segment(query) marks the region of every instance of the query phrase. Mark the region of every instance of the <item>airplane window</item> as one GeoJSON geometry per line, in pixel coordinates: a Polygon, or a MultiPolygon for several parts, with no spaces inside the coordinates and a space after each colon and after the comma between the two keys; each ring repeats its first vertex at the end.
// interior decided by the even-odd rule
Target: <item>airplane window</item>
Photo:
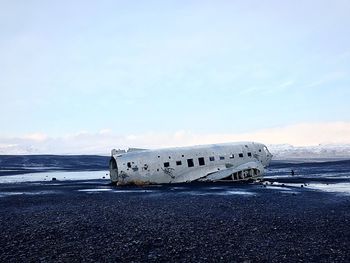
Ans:
{"type": "Polygon", "coordinates": [[[253,155],[249,152],[248,151],[248,156],[251,157],[253,155]]]}
{"type": "Polygon", "coordinates": [[[187,159],[188,168],[189,167],[193,167],[194,165],[193,159],[187,159]]]}
{"type": "Polygon", "coordinates": [[[169,167],[170,165],[170,163],[169,162],[165,162],[164,165],[164,167],[169,167]]]}
{"type": "Polygon", "coordinates": [[[205,165],[204,157],[200,157],[199,159],[198,157],[199,165],[201,166],[205,165]]]}
{"type": "Polygon", "coordinates": [[[184,155],[181,156],[184,157],[184,155]]]}
{"type": "Polygon", "coordinates": [[[263,150],[259,149],[259,153],[260,152],[263,150]]]}
{"type": "Polygon", "coordinates": [[[176,161],[176,165],[182,165],[182,162],[180,161],[176,161]]]}
{"type": "Polygon", "coordinates": [[[215,161],[215,159],[212,155],[212,157],[209,157],[210,162],[211,161],[215,161]]]}
{"type": "Polygon", "coordinates": [[[171,159],[171,156],[169,156],[169,159],[171,159]]]}
{"type": "Polygon", "coordinates": [[[131,168],[131,163],[129,161],[127,164],[128,169],[129,168],[131,168]]]}
{"type": "Polygon", "coordinates": [[[223,156],[218,157],[221,159],[219,160],[224,160],[226,158],[223,156]]]}
{"type": "Polygon", "coordinates": [[[232,153],[229,158],[232,159],[234,158],[234,155],[232,153]]]}
{"type": "Polygon", "coordinates": [[[160,156],[157,157],[160,158],[160,156]]]}
{"type": "Polygon", "coordinates": [[[243,158],[243,153],[241,153],[240,152],[239,157],[243,158]]]}

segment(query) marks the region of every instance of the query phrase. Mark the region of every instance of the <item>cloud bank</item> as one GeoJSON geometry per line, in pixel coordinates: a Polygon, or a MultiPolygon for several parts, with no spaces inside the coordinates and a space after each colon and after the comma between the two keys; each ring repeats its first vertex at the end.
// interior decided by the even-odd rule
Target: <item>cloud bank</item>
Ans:
{"type": "Polygon", "coordinates": [[[42,133],[28,134],[16,137],[0,136],[0,154],[98,154],[109,155],[112,148],[126,149],[130,147],[151,148],[194,145],[201,144],[219,143],[237,141],[255,141],[262,142],[269,145],[282,144],[287,144],[297,146],[313,146],[321,144],[338,144],[336,145],[350,144],[350,122],[333,122],[329,123],[304,123],[287,126],[261,130],[245,133],[203,134],[182,130],[171,133],[150,132],[141,134],[117,134],[107,128],[96,133],[82,132],[73,134],[69,134],[59,137],[51,137],[50,135],[42,133]]]}

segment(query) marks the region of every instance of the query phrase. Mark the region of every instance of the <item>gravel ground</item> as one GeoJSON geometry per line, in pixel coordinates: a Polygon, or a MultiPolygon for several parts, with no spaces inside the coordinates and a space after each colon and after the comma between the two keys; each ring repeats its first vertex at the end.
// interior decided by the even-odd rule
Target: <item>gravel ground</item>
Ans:
{"type": "Polygon", "coordinates": [[[298,261],[311,262],[350,262],[350,196],[323,192],[299,187],[285,189],[271,185],[267,187],[259,184],[239,185],[212,184],[186,185],[136,188],[136,187],[121,188],[110,186],[106,180],[87,181],[7,184],[0,185],[0,233],[0,262],[182,262],[294,262],[298,261]],[[78,191],[83,189],[96,189],[89,191],[78,191]]]}

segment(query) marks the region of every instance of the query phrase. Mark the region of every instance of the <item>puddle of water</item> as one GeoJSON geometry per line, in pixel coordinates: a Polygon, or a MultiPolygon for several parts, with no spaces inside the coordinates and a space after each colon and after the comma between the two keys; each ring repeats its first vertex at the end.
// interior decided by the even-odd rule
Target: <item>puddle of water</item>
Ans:
{"type": "Polygon", "coordinates": [[[207,189],[212,190],[223,190],[228,187],[210,187],[207,189]]]}
{"type": "Polygon", "coordinates": [[[0,192],[0,197],[3,197],[15,195],[21,195],[25,193],[22,192],[0,192]]]}
{"type": "Polygon", "coordinates": [[[329,172],[313,173],[315,172],[309,173],[309,171],[305,171],[305,172],[299,174],[295,174],[293,177],[290,173],[284,174],[277,172],[276,174],[272,175],[269,174],[264,176],[264,179],[269,179],[288,178],[303,178],[307,179],[322,178],[332,178],[347,179],[350,177],[349,172],[346,171],[342,172],[343,171],[332,173],[334,172],[329,172]]]}
{"type": "Polygon", "coordinates": [[[272,185],[268,185],[267,184],[266,189],[273,189],[281,191],[285,192],[283,191],[292,191],[293,189],[286,187],[279,186],[275,185],[277,186],[272,185]]]}
{"type": "Polygon", "coordinates": [[[101,179],[106,178],[103,180],[109,180],[109,176],[105,176],[106,171],[86,171],[82,172],[46,172],[22,174],[18,175],[4,176],[0,176],[0,183],[12,183],[31,182],[46,181],[50,181],[54,178],[59,181],[74,180],[84,180],[101,179]]]}
{"type": "Polygon", "coordinates": [[[0,192],[0,197],[3,197],[17,195],[38,195],[51,194],[55,194],[59,193],[59,191],[55,191],[47,190],[49,191],[44,191],[28,192],[0,192]]]}
{"type": "Polygon", "coordinates": [[[115,193],[151,193],[156,192],[158,191],[152,190],[116,190],[112,192],[115,193]]]}
{"type": "Polygon", "coordinates": [[[342,193],[346,195],[350,195],[350,183],[338,183],[334,184],[311,184],[306,187],[313,189],[327,192],[342,193]]]}
{"type": "Polygon", "coordinates": [[[43,191],[31,192],[26,192],[23,194],[34,195],[49,194],[55,194],[60,193],[60,191],[48,190],[47,191],[43,191]]]}
{"type": "Polygon", "coordinates": [[[238,195],[249,196],[256,195],[256,193],[254,193],[246,191],[236,191],[230,190],[228,191],[219,191],[205,192],[197,191],[181,192],[181,194],[186,194],[199,196],[210,195],[218,195],[223,196],[234,195],[238,195]]]}
{"type": "Polygon", "coordinates": [[[188,188],[185,187],[173,187],[169,190],[184,190],[188,188]]]}
{"type": "Polygon", "coordinates": [[[114,189],[110,189],[103,188],[99,189],[81,189],[77,191],[84,192],[102,192],[111,191],[114,189]]]}
{"type": "Polygon", "coordinates": [[[95,188],[91,189],[81,189],[76,191],[91,193],[94,192],[105,192],[122,193],[146,193],[155,192],[155,190],[117,190],[110,188],[95,188]]]}
{"type": "Polygon", "coordinates": [[[255,195],[255,193],[244,191],[227,191],[223,193],[227,193],[231,195],[231,194],[240,195],[255,195]]]}
{"type": "Polygon", "coordinates": [[[297,193],[299,192],[295,192],[295,188],[301,188],[301,185],[303,185],[303,188],[316,190],[328,192],[338,193],[342,193],[348,195],[350,195],[350,183],[331,183],[327,184],[319,183],[309,183],[305,185],[300,183],[284,183],[285,187],[281,187],[282,183],[276,183],[276,182],[272,185],[266,185],[267,190],[268,189],[276,189],[284,192],[288,192],[293,193],[293,190],[296,194],[297,193]],[[292,187],[293,188],[288,188],[288,187],[292,187]]]}

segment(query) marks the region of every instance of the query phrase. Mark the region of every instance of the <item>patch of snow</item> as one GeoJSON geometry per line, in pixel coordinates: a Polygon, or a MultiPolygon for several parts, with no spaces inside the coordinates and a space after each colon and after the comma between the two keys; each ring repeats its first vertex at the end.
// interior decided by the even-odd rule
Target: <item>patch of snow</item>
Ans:
{"type": "Polygon", "coordinates": [[[338,193],[342,193],[348,195],[350,195],[350,183],[338,183],[334,184],[312,184],[308,185],[308,188],[329,192],[338,193]]]}

